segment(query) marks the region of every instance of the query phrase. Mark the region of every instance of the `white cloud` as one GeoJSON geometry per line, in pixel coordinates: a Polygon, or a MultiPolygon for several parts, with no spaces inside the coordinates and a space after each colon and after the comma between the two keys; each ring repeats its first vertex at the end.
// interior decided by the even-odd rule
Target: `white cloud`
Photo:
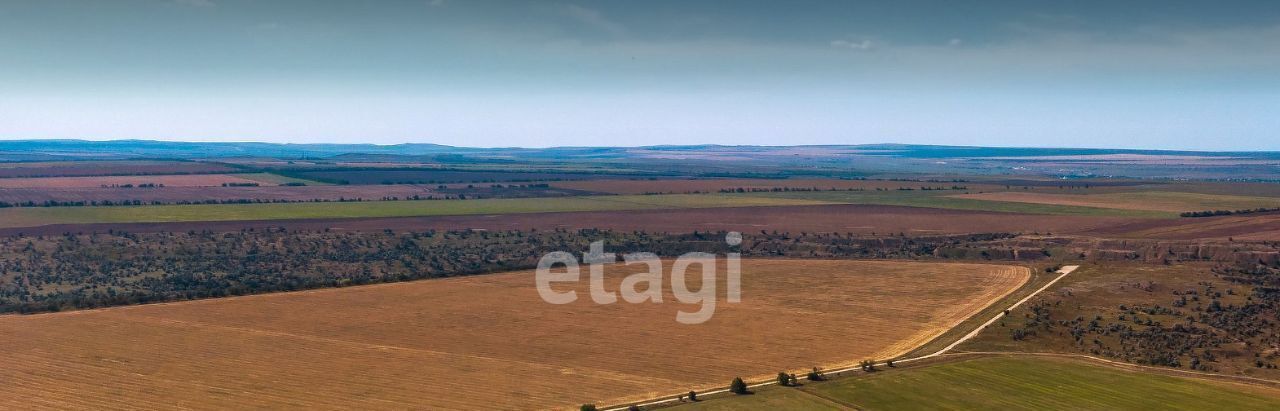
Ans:
{"type": "Polygon", "coordinates": [[[217,4],[211,0],[174,0],[173,3],[185,6],[207,8],[216,7],[217,4]]]}
{"type": "Polygon", "coordinates": [[[445,5],[446,1],[447,0],[427,0],[426,4],[431,7],[437,7],[445,5]]]}
{"type": "Polygon", "coordinates": [[[603,14],[596,10],[576,5],[567,5],[564,12],[570,17],[584,24],[615,35],[623,34],[627,31],[624,26],[604,16],[603,14]]]}
{"type": "Polygon", "coordinates": [[[857,50],[870,50],[874,45],[871,40],[866,39],[858,40],[848,40],[838,39],[830,42],[830,46],[837,48],[843,48],[857,50]]]}
{"type": "Polygon", "coordinates": [[[952,38],[948,41],[948,45],[953,46],[958,46],[964,43],[962,40],[958,38],[952,38]]]}

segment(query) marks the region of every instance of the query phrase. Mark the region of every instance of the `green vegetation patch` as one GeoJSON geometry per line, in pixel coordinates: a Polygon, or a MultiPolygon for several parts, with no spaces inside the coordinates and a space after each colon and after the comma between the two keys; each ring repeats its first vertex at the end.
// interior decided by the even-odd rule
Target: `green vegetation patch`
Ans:
{"type": "Polygon", "coordinates": [[[235,174],[235,176],[259,182],[265,185],[273,186],[277,185],[294,184],[301,184],[309,186],[322,185],[330,185],[332,184],[313,180],[291,177],[270,173],[247,173],[243,174],[235,174]]]}
{"type": "MultiPolygon", "coordinates": [[[[1092,364],[1079,360],[1021,356],[978,358],[912,369],[882,371],[872,375],[820,383],[810,383],[802,388],[810,395],[837,404],[851,404],[863,409],[880,410],[910,409],[915,410],[1063,410],[1202,410],[1206,409],[1261,410],[1280,409],[1280,390],[1271,388],[1127,370],[1092,364]]],[[[758,391],[755,395],[724,400],[721,406],[716,399],[676,408],[692,410],[730,409],[741,410],[803,409],[835,409],[817,404],[811,399],[793,400],[796,388],[779,388],[758,391]]]]}

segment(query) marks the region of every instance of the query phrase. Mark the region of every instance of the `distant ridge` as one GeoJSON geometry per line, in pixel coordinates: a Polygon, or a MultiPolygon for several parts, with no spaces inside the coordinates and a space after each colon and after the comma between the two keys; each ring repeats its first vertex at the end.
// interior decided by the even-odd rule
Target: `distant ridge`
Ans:
{"type": "Polygon", "coordinates": [[[63,139],[59,140],[20,140],[0,141],[0,161],[29,161],[62,159],[143,158],[184,158],[189,159],[256,156],[287,158],[328,158],[343,155],[427,156],[452,155],[482,157],[567,158],[628,158],[639,152],[704,153],[746,152],[765,153],[801,148],[822,149],[845,155],[862,155],[928,159],[947,158],[1070,156],[1127,154],[1136,155],[1165,155],[1280,159],[1280,152],[1218,152],[1170,150],[953,146],[891,144],[784,146],[666,145],[631,147],[473,148],[424,143],[408,143],[389,145],[238,142],[177,142],[146,140],[124,140],[94,141],[63,139]]]}

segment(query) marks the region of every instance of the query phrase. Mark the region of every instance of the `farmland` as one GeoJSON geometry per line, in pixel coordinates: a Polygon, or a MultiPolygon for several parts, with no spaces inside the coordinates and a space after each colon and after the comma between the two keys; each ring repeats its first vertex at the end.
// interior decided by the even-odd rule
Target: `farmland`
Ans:
{"type": "Polygon", "coordinates": [[[1108,226],[1098,226],[1084,231],[1090,235],[1108,237],[1186,239],[1212,238],[1223,239],[1236,239],[1248,241],[1274,241],[1280,238],[1280,212],[1227,217],[1181,219],[1173,221],[1134,221],[1108,226]]]}
{"type": "Polygon", "coordinates": [[[864,192],[832,191],[764,193],[753,193],[752,196],[779,198],[805,199],[838,203],[892,205],[933,208],[1052,215],[1125,217],[1140,218],[1177,218],[1178,213],[1168,211],[1115,209],[1074,205],[1022,203],[1017,202],[989,201],[984,199],[958,198],[947,191],[898,191],[868,191],[864,192]]]}
{"type": "Polygon", "coordinates": [[[27,178],[0,178],[0,189],[23,188],[90,188],[107,186],[111,187],[130,186],[135,187],[152,184],[168,187],[212,187],[224,184],[262,184],[258,181],[233,174],[193,174],[189,175],[160,175],[114,176],[61,177],[27,178]]]}
{"type": "Polygon", "coordinates": [[[1014,410],[1071,409],[1145,410],[1156,409],[1183,410],[1221,409],[1240,410],[1266,410],[1280,407],[1280,388],[1139,371],[1075,359],[1025,356],[1000,356],[958,359],[941,364],[892,370],[829,382],[810,383],[800,388],[772,387],[751,396],[717,399],[670,408],[682,411],[707,410],[762,410],[785,409],[827,410],[854,409],[881,410],[906,409],[991,409],[1014,410]]]}
{"type": "MultiPolygon", "coordinates": [[[[1,370],[4,407],[45,408],[103,408],[175,405],[190,408],[300,407],[561,408],[588,402],[624,402],[682,389],[717,386],[735,375],[760,377],[782,369],[799,370],[815,365],[832,366],[898,354],[935,336],[1019,286],[1028,277],[1025,269],[1008,266],[824,260],[747,260],[744,267],[742,304],[720,302],[714,319],[697,328],[674,322],[674,312],[694,308],[680,303],[596,305],[586,300],[560,306],[540,302],[528,272],[64,313],[0,317],[0,340],[12,359],[1,370]]],[[[605,289],[616,290],[623,274],[636,267],[610,267],[605,289]]],[[[586,292],[586,283],[560,285],[586,292]]],[[[689,286],[702,287],[695,277],[689,286]]]]}
{"type": "Polygon", "coordinates": [[[922,187],[938,188],[945,190],[961,187],[972,190],[994,190],[1003,186],[992,184],[977,184],[965,182],[951,182],[834,179],[664,179],[662,180],[591,180],[556,182],[552,186],[591,191],[618,194],[637,194],[656,193],[671,194],[694,193],[715,193],[723,191],[769,191],[779,189],[834,190],[878,190],[918,189],[922,187]]]}
{"type": "MultiPolygon", "coordinates": [[[[752,233],[763,231],[855,234],[868,236],[901,235],[909,236],[1006,232],[1073,233],[1124,227],[1146,221],[1112,217],[1050,216],[871,205],[808,205],[804,206],[777,206],[562,212],[369,218],[197,221],[146,223],[108,223],[104,222],[42,225],[54,220],[13,221],[11,228],[0,228],[0,233],[57,235],[67,232],[106,232],[110,230],[136,232],[181,231],[191,230],[236,231],[252,228],[285,227],[290,229],[395,230],[487,230],[606,229],[628,231],[635,230],[678,233],[693,231],[738,231],[752,233]]],[[[14,218],[20,214],[0,209],[0,214],[14,218]]]]}
{"type": "Polygon", "coordinates": [[[100,187],[86,188],[42,188],[0,189],[0,202],[15,204],[33,203],[38,206],[47,202],[58,204],[80,204],[89,205],[109,202],[118,204],[137,200],[143,204],[177,204],[215,202],[292,202],[358,200],[379,200],[390,197],[406,199],[416,196],[428,197],[434,194],[430,189],[408,185],[366,186],[290,186],[264,185],[248,187],[190,187],[104,188],[100,187]]]}
{"type": "Polygon", "coordinates": [[[1162,191],[1144,191],[1102,194],[1055,194],[1020,192],[1002,192],[954,195],[955,198],[1005,202],[1054,205],[1088,207],[1127,210],[1141,210],[1175,212],[1184,212],[1208,210],[1232,210],[1280,207],[1280,198],[1206,194],[1162,191]]]}
{"type": "Polygon", "coordinates": [[[171,174],[203,174],[233,172],[237,169],[222,164],[199,162],[142,160],[129,160],[125,161],[65,161],[0,163],[0,178],[59,177],[82,176],[136,175],[171,174]]]}
{"type": "Polygon", "coordinates": [[[582,173],[544,172],[467,171],[428,169],[362,169],[357,168],[348,170],[304,171],[289,173],[300,178],[345,184],[431,184],[464,183],[517,182],[571,180],[609,178],[637,178],[641,176],[629,175],[582,173]]]}
{"type": "MultiPolygon", "coordinates": [[[[12,348],[15,365],[0,371],[5,398],[24,398],[37,408],[378,408],[561,408],[638,402],[681,392],[722,388],[734,375],[765,382],[777,372],[849,366],[866,359],[906,358],[934,352],[1049,280],[1054,267],[1079,264],[1082,268],[954,350],[1038,356],[973,359],[1032,361],[1070,379],[1048,383],[1074,390],[1090,373],[1125,372],[1109,382],[1165,396],[1160,368],[1277,379],[1271,285],[1280,269],[1280,212],[1181,218],[1179,212],[1273,206],[1280,193],[1275,184],[947,173],[942,165],[912,161],[933,173],[866,173],[837,166],[808,167],[790,158],[824,151],[790,150],[759,156],[734,148],[715,155],[642,149],[642,160],[528,160],[515,157],[324,155],[309,158],[229,157],[202,162],[153,160],[2,163],[0,168],[62,170],[68,175],[0,177],[0,259],[0,313],[0,343],[12,348]],[[647,251],[668,259],[690,251],[740,254],[749,260],[746,300],[738,306],[719,301],[717,315],[705,325],[681,326],[673,314],[687,304],[547,305],[538,299],[528,270],[548,251],[584,249],[595,240],[614,252],[647,251]],[[1140,373],[1039,355],[1086,355],[1149,366],[1140,373]],[[742,245],[722,241],[728,231],[742,232],[742,245]],[[66,171],[88,165],[103,168],[85,176],[66,171]]],[[[849,375],[797,389],[762,388],[756,396],[717,398],[691,405],[715,409],[861,407],[1077,407],[1069,398],[1007,397],[984,403],[922,403],[888,382],[896,375],[923,377],[893,384],[942,384],[938,378],[1010,379],[1015,367],[979,361],[991,376],[950,368],[968,362],[945,358],[907,363],[870,376],[849,375]]],[[[1188,379],[1179,389],[1209,397],[1238,387],[1188,379]]],[[[1119,408],[1151,405],[1105,392],[1105,405],[1119,408]]],[[[627,267],[613,267],[606,283],[615,289],[627,267]]]]}
{"type": "Polygon", "coordinates": [[[664,195],[660,196],[629,196],[569,197],[528,199],[385,201],[366,203],[229,204],[201,205],[173,205],[122,207],[65,207],[0,209],[0,227],[17,227],[53,224],[79,224],[99,222],[129,223],[136,222],[158,222],[346,218],[532,213],[583,211],[770,206],[826,204],[820,201],[797,199],[707,195],[664,195]]]}

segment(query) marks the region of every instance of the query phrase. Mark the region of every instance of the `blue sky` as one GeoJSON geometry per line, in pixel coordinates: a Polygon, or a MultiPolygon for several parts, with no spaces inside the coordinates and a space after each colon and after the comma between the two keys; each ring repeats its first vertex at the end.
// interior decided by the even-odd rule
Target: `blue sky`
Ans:
{"type": "Polygon", "coordinates": [[[638,145],[659,144],[850,144],[888,142],[1010,146],[1067,146],[1280,151],[1280,2],[1090,1],[732,1],[567,1],[545,2],[430,0],[381,1],[197,0],[0,0],[0,138],[150,139],[220,141],[428,143],[473,146],[638,145]]]}

